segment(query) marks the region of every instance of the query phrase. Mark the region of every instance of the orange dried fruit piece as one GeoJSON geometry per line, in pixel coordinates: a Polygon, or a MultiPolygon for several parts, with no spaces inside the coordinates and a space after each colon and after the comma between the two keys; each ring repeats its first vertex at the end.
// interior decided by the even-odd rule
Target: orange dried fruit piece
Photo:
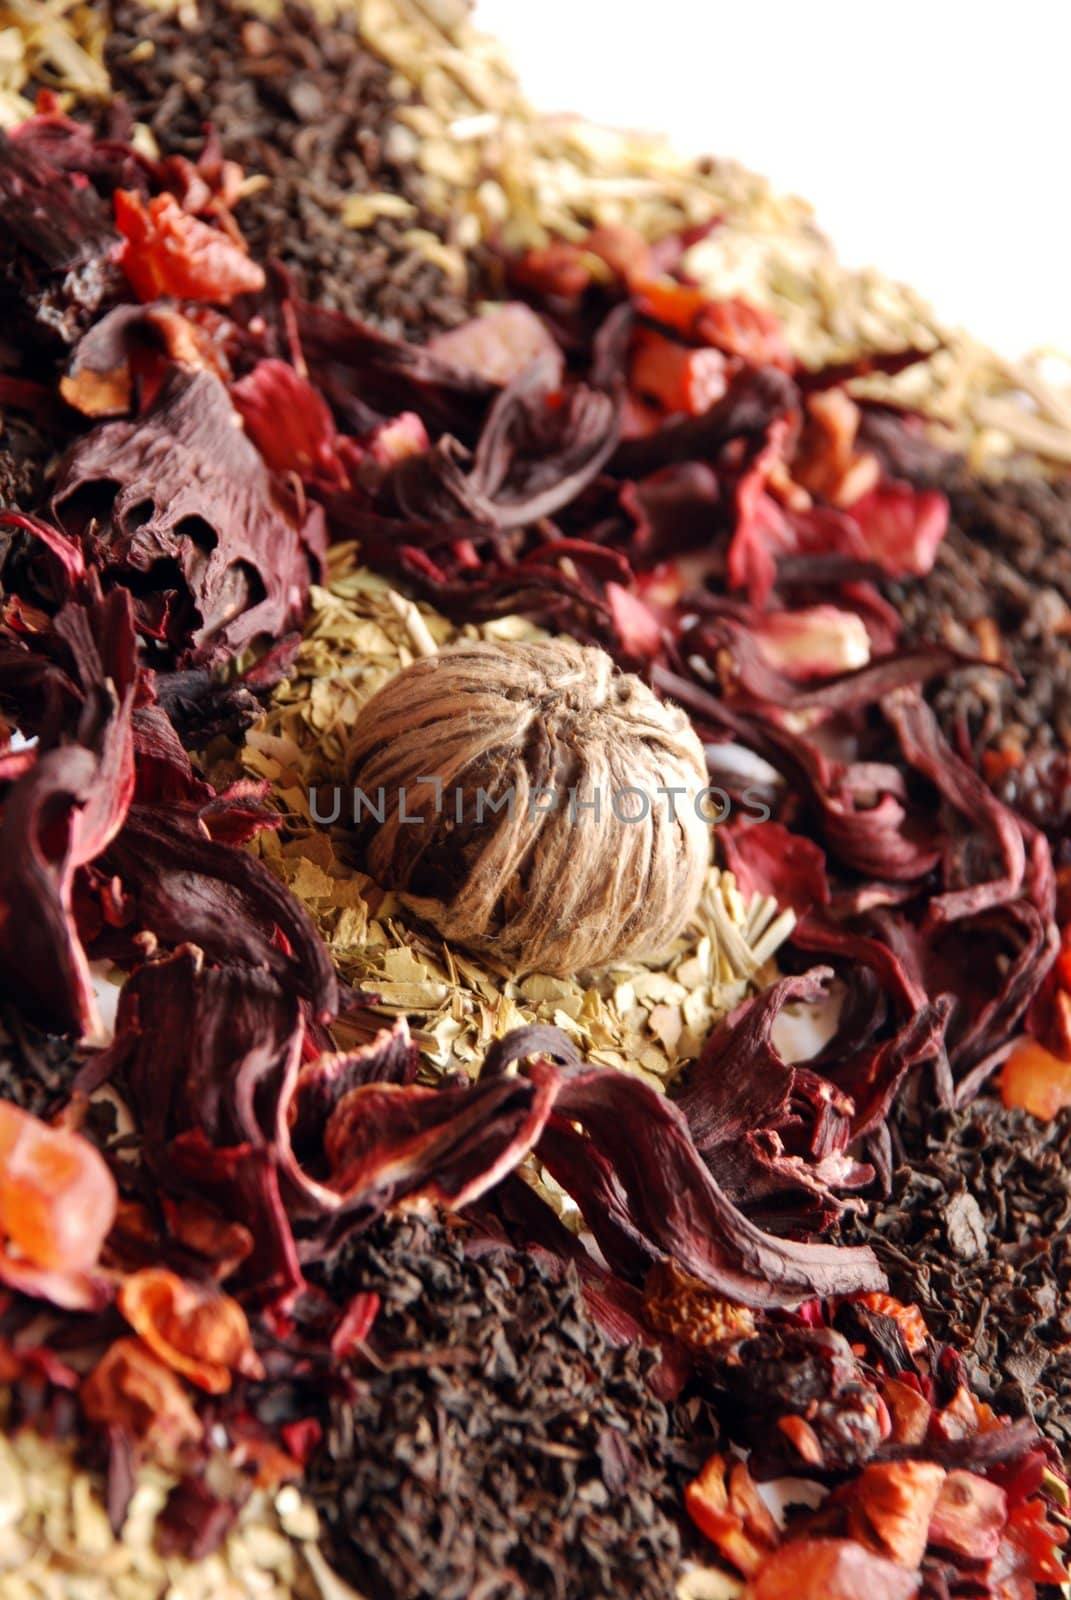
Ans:
{"type": "Polygon", "coordinates": [[[0,1236],[20,1256],[38,1267],[83,1273],[94,1267],[116,1213],[118,1195],[114,1178],[99,1152],[82,1136],[64,1128],[54,1128],[5,1101],[0,1101],[0,1236]]]}
{"type": "Polygon", "coordinates": [[[745,1463],[737,1462],[730,1471],[724,1455],[716,1454],[709,1459],[698,1476],[685,1488],[685,1504],[692,1521],[715,1546],[723,1558],[746,1576],[756,1572],[769,1552],[777,1545],[779,1534],[772,1516],[760,1497],[745,1463]]]}
{"type": "Polygon", "coordinates": [[[115,224],[124,241],[118,260],[138,298],[145,303],[170,296],[180,299],[227,304],[238,295],[263,289],[266,281],[263,269],[250,259],[237,240],[185,212],[174,196],[165,193],[153,197],[147,204],[139,193],[119,189],[114,196],[115,224]]]}
{"type": "Polygon", "coordinates": [[[103,1426],[118,1425],[159,1455],[171,1457],[186,1444],[196,1443],[203,1435],[203,1427],[177,1377],[140,1339],[127,1337],[115,1341],[83,1382],[80,1393],[82,1408],[88,1420],[103,1426]]]}
{"type": "Polygon", "coordinates": [[[931,1516],[945,1481],[945,1469],[931,1462],[907,1460],[866,1465],[853,1489],[847,1530],[856,1538],[903,1567],[914,1569],[920,1565],[927,1546],[931,1516]]]}
{"type": "Polygon", "coordinates": [[[654,331],[641,329],[635,335],[630,364],[629,378],[632,389],[645,400],[654,401],[668,412],[700,415],[721,398],[727,388],[727,363],[723,353],[710,347],[693,348],[654,331]]]}
{"type": "Polygon", "coordinates": [[[1071,1062],[1061,1059],[1034,1039],[1024,1039],[1011,1052],[1001,1073],[1000,1085],[1003,1102],[1006,1107],[1023,1109],[1041,1120],[1050,1120],[1071,1103],[1071,1062]]]}
{"type": "Polygon", "coordinates": [[[248,1322],[239,1303],[218,1289],[190,1283],[165,1268],[146,1268],[133,1274],[119,1291],[119,1309],[147,1347],[166,1365],[209,1393],[220,1394],[230,1389],[234,1370],[250,1377],[263,1377],[263,1368],[253,1348],[248,1322]]]}
{"type": "Polygon", "coordinates": [[[833,1539],[801,1539],[783,1545],[770,1556],[749,1582],[745,1592],[745,1600],[913,1600],[919,1591],[919,1575],[869,1551],[856,1541],[833,1539]]]}

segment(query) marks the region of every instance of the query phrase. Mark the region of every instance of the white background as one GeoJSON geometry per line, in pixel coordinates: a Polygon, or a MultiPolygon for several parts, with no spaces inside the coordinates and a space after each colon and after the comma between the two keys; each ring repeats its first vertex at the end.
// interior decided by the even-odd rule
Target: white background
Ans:
{"type": "Polygon", "coordinates": [[[909,281],[932,301],[945,322],[966,327],[1010,357],[1047,344],[1071,353],[1071,0],[974,0],[795,0],[477,0],[476,21],[507,43],[530,97],[542,110],[576,111],[600,122],[665,131],[685,151],[734,157],[811,202],[844,261],[909,281]]]}

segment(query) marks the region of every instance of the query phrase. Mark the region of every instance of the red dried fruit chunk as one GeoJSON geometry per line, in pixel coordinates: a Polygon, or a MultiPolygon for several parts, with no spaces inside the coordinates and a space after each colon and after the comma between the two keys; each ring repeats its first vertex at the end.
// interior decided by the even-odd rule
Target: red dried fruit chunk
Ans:
{"type": "Polygon", "coordinates": [[[548,246],[530,249],[512,266],[511,275],[517,284],[536,294],[557,298],[571,299],[581,295],[591,282],[591,263],[585,260],[583,251],[577,245],[561,241],[554,241],[548,246]]]}
{"type": "Polygon", "coordinates": [[[1062,1060],[1034,1039],[1024,1039],[1012,1052],[1005,1063],[1000,1080],[1001,1094],[1005,1107],[1023,1109],[1041,1120],[1050,1120],[1071,1103],[1071,1062],[1062,1060]]]}
{"type": "Polygon", "coordinates": [[[684,285],[667,278],[647,281],[637,286],[636,310],[641,314],[697,344],[708,345],[752,365],[778,365],[790,369],[792,361],[776,316],[739,298],[713,299],[702,289],[684,285]]]}
{"type": "Polygon", "coordinates": [[[771,1555],[748,1584],[745,1594],[746,1600],[912,1600],[919,1592],[919,1576],[872,1553],[856,1542],[832,1539],[803,1539],[783,1546],[771,1555]]]}
{"type": "Polygon", "coordinates": [[[948,1474],[932,1514],[929,1532],[930,1542],[939,1548],[975,1561],[989,1560],[996,1555],[1007,1518],[1007,1496],[1002,1488],[973,1473],[956,1469],[948,1474]]]}
{"type": "Polygon", "coordinates": [[[138,193],[119,189],[114,196],[116,227],[125,240],[118,260],[138,298],[145,302],[167,297],[227,304],[237,295],[262,289],[266,283],[264,272],[232,238],[183,211],[177,200],[167,193],[153,197],[147,205],[138,193]]]}
{"type": "Polygon", "coordinates": [[[102,1426],[118,1425],[160,1455],[170,1456],[184,1445],[198,1441],[204,1430],[177,1377],[137,1338],[121,1338],[111,1346],[81,1386],[81,1403],[87,1419],[102,1426]]]}
{"type": "Polygon", "coordinates": [[[629,375],[631,388],[645,401],[653,401],[671,413],[701,414],[723,396],[727,387],[726,358],[720,351],[712,348],[692,348],[653,331],[641,329],[637,333],[633,348],[629,375]]]}
{"type": "Polygon", "coordinates": [[[792,478],[811,493],[839,506],[849,505],[876,486],[880,477],[880,465],[873,453],[857,451],[855,447],[861,414],[858,406],[843,389],[833,388],[808,397],[805,425],[792,465],[792,478]]]}
{"type": "Polygon", "coordinates": [[[430,340],[427,349],[439,358],[495,383],[507,384],[534,361],[546,357],[552,364],[551,388],[560,380],[565,367],[561,349],[539,317],[525,304],[518,302],[496,308],[430,340]]]}
{"type": "Polygon", "coordinates": [[[801,1458],[810,1465],[821,1466],[825,1464],[824,1453],[820,1439],[810,1424],[803,1417],[796,1415],[787,1415],[778,1420],[777,1427],[787,1438],[801,1458]]]}
{"type": "Polygon", "coordinates": [[[857,615],[826,603],[791,611],[770,611],[757,618],[752,631],[763,657],[788,678],[801,682],[863,667],[870,661],[870,640],[864,621],[857,615]]]}
{"type": "MultiPolygon", "coordinates": [[[[1010,1578],[1017,1578],[1027,1583],[1061,1584],[1067,1581],[1067,1566],[1058,1551],[1067,1541],[1067,1530],[1049,1520],[1043,1503],[1035,1500],[1016,1507],[1011,1513],[1003,1533],[1000,1546],[987,1575],[993,1583],[1004,1583],[1010,1578]]],[[[1008,1588],[1009,1595],[1015,1595],[1020,1591],[1008,1588]]]]}
{"type": "Polygon", "coordinates": [[[853,1488],[847,1529],[852,1536],[904,1567],[914,1569],[920,1565],[927,1546],[930,1519],[946,1477],[945,1470],[932,1462],[910,1461],[866,1465],[853,1488]]]}
{"type": "Polygon", "coordinates": [[[103,1158],[82,1136],[68,1130],[53,1128],[5,1101],[0,1101],[0,1235],[20,1256],[37,1266],[81,1273],[95,1266],[104,1240],[114,1220],[117,1204],[117,1186],[103,1158]]]}
{"type": "Polygon", "coordinates": [[[149,1267],[131,1275],[119,1293],[119,1309],[152,1352],[168,1366],[208,1392],[220,1395],[231,1387],[232,1369],[253,1377],[263,1377],[263,1370],[253,1348],[246,1314],[235,1300],[218,1290],[188,1283],[170,1270],[149,1267]]]}
{"type": "Polygon", "coordinates": [[[624,224],[608,224],[595,227],[587,235],[584,241],[584,248],[587,253],[599,257],[613,273],[627,282],[636,281],[649,277],[652,269],[651,252],[648,243],[636,229],[624,224]]]}

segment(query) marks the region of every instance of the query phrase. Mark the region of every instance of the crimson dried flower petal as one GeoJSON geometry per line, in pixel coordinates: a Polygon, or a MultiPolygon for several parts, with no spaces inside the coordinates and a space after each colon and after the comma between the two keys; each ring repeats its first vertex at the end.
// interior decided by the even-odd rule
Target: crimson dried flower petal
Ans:
{"type": "MultiPolygon", "coordinates": [[[[75,736],[61,739],[55,729],[46,732],[32,765],[4,793],[0,815],[0,953],[4,961],[4,987],[16,994],[27,1015],[54,1030],[70,1030],[86,1036],[99,1036],[100,1024],[86,956],[74,919],[73,898],[77,870],[96,859],[123,825],[135,782],[131,720],[137,673],[129,596],[120,592],[84,606],[71,601],[59,613],[49,631],[51,647],[66,653],[71,675],[66,681],[81,709],[75,736]]],[[[7,668],[18,680],[29,653],[24,649],[0,659],[0,682],[7,668]]]]}
{"type": "Polygon", "coordinates": [[[60,464],[52,506],[60,527],[80,541],[86,557],[108,584],[130,585],[136,592],[135,611],[140,632],[163,641],[182,665],[224,663],[257,640],[274,639],[301,622],[311,580],[319,575],[326,541],[319,508],[300,508],[272,477],[258,452],[245,436],[223,383],[211,372],[173,367],[149,411],[139,420],[101,423],[75,444],[60,464]]]}
{"type": "Polygon", "coordinates": [[[248,373],[230,387],[230,395],[249,435],[269,466],[278,472],[295,472],[305,480],[322,480],[343,487],[348,479],[336,452],[336,431],[332,415],[321,394],[288,363],[272,358],[262,360],[248,373]]]}
{"type": "Polygon", "coordinates": [[[211,371],[224,378],[228,375],[227,361],[219,343],[204,328],[173,307],[157,304],[145,306],[124,305],[115,308],[93,324],[74,349],[66,374],[60,379],[60,391],[67,403],[91,418],[123,416],[130,410],[137,392],[142,409],[154,399],[170,363],[211,371]]]}

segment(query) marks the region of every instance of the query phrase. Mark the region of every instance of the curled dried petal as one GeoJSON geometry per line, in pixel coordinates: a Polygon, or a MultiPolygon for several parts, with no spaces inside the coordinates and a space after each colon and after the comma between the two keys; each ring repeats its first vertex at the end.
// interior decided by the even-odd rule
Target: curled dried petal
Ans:
{"type": "Polygon", "coordinates": [[[150,1350],[168,1366],[211,1394],[221,1394],[230,1389],[234,1370],[252,1377],[263,1377],[263,1370],[253,1348],[246,1314],[235,1300],[220,1291],[189,1283],[165,1268],[146,1268],[130,1276],[119,1293],[119,1308],[150,1350]]]}
{"type": "Polygon", "coordinates": [[[202,1436],[203,1428],[180,1383],[170,1369],[156,1357],[142,1340],[128,1337],[116,1340],[81,1385],[81,1403],[87,1419],[102,1426],[118,1426],[157,1454],[169,1459],[187,1444],[196,1443],[202,1436]]]}

